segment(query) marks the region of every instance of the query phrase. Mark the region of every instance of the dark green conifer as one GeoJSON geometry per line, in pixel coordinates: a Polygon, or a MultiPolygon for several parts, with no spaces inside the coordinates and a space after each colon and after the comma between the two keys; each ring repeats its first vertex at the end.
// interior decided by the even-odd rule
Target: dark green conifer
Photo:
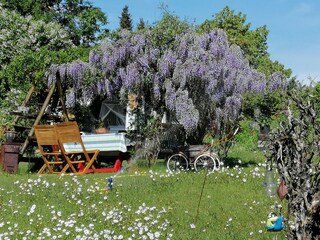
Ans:
{"type": "Polygon", "coordinates": [[[146,28],[144,20],[143,20],[141,17],[137,26],[137,30],[140,31],[138,30],[142,30],[146,28]]]}
{"type": "Polygon", "coordinates": [[[130,31],[132,31],[132,21],[131,16],[129,12],[128,7],[126,4],[125,7],[122,9],[122,13],[120,18],[119,16],[120,20],[120,28],[122,29],[126,29],[130,31]]]}

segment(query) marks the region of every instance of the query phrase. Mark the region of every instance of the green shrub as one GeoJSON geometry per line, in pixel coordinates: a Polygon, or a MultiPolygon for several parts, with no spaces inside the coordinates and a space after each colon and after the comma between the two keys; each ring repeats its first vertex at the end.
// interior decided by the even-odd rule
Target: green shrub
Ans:
{"type": "Polygon", "coordinates": [[[245,149],[245,150],[249,150],[252,151],[257,150],[258,144],[258,140],[259,130],[255,128],[250,126],[250,124],[253,122],[249,120],[245,120],[247,121],[241,121],[240,124],[240,129],[238,133],[236,134],[235,139],[235,144],[239,147],[241,147],[245,149]]]}

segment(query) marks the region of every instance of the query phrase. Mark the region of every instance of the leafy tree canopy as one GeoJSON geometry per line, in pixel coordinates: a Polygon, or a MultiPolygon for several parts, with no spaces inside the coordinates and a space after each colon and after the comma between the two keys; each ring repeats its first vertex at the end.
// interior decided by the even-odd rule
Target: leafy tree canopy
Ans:
{"type": "MultiPolygon", "coordinates": [[[[0,19],[0,33],[1,37],[0,42],[0,75],[1,79],[0,86],[0,96],[4,98],[4,93],[12,88],[10,84],[22,83],[14,77],[24,72],[27,65],[33,65],[41,68],[44,66],[48,67],[50,64],[47,62],[41,62],[44,64],[36,65],[35,58],[38,52],[45,46],[50,56],[50,51],[57,51],[60,49],[72,47],[73,45],[68,33],[57,23],[46,23],[42,20],[36,21],[31,17],[23,17],[15,11],[10,11],[4,8],[0,4],[0,10],[1,14],[0,19]],[[28,51],[31,56],[24,60],[32,62],[21,62],[20,56],[24,55],[28,51]],[[10,73],[13,76],[9,77],[10,73]],[[13,62],[10,68],[9,66],[13,62]]],[[[30,74],[35,74],[30,72],[25,76],[23,84],[27,85],[30,74]]]]}
{"type": "Polygon", "coordinates": [[[227,33],[230,44],[236,44],[241,47],[249,61],[256,69],[268,75],[272,74],[273,72],[280,71],[284,73],[289,78],[291,74],[291,69],[284,69],[283,65],[276,61],[275,62],[271,61],[269,57],[267,42],[267,37],[269,32],[266,26],[259,27],[254,30],[250,30],[251,24],[246,22],[246,15],[243,15],[241,12],[237,14],[227,6],[220,12],[214,15],[214,18],[211,20],[206,20],[198,26],[198,32],[207,32],[215,28],[223,29],[227,33]]]}
{"type": "Polygon", "coordinates": [[[191,30],[191,26],[186,22],[185,21],[181,21],[179,17],[170,13],[166,10],[164,10],[162,17],[156,24],[152,29],[153,41],[155,45],[155,46],[159,46],[159,48],[164,48],[164,49],[168,48],[173,47],[173,44],[172,44],[175,40],[176,36],[190,31],[191,30]]]}
{"type": "Polygon", "coordinates": [[[36,83],[40,87],[45,86],[47,83],[45,79],[47,71],[52,64],[61,64],[66,62],[70,62],[76,59],[80,59],[84,61],[88,60],[88,54],[91,49],[77,47],[73,48],[69,48],[65,50],[61,50],[53,51],[45,45],[36,52],[29,50],[21,54],[16,57],[7,65],[6,69],[0,72],[0,78],[10,83],[10,87],[18,89],[22,86],[26,88],[30,87],[31,82],[36,83]]]}
{"type": "Polygon", "coordinates": [[[23,99],[32,82],[37,84],[38,89],[42,89],[47,84],[44,81],[46,72],[51,64],[57,64],[71,61],[78,59],[87,60],[89,48],[75,47],[71,40],[70,36],[57,22],[51,22],[47,23],[42,20],[36,20],[30,16],[23,17],[18,12],[5,9],[0,3],[0,36],[1,34],[0,44],[0,109],[6,109],[7,111],[16,106],[6,102],[12,97],[8,95],[21,95],[18,99],[23,99]]]}
{"type": "Polygon", "coordinates": [[[55,50],[63,48],[67,48],[73,45],[67,32],[57,23],[46,23],[43,21],[35,21],[31,16],[23,17],[15,11],[10,11],[4,8],[0,4],[0,10],[1,14],[0,19],[0,33],[1,37],[0,42],[0,66],[2,67],[9,63],[13,57],[18,55],[28,50],[37,51],[43,46],[46,46],[52,50],[55,50]]]}
{"type": "Polygon", "coordinates": [[[102,27],[107,24],[107,19],[104,13],[98,8],[93,6],[89,1],[79,0],[51,0],[47,1],[39,0],[27,0],[23,1],[13,0],[0,0],[4,8],[15,11],[24,17],[31,16],[36,20],[41,20],[47,23],[53,22],[59,24],[68,32],[71,37],[72,42],[76,45],[85,45],[87,46],[95,42],[99,38],[99,34],[104,34],[107,30],[102,27]]]}
{"type": "Polygon", "coordinates": [[[50,8],[52,8],[56,5],[57,1],[55,0],[39,1],[41,0],[27,0],[23,1],[15,0],[0,0],[0,4],[1,2],[3,6],[9,10],[18,12],[22,16],[26,17],[30,15],[39,20],[47,20],[47,22],[50,18],[50,16],[49,12],[51,12],[50,8]]]}

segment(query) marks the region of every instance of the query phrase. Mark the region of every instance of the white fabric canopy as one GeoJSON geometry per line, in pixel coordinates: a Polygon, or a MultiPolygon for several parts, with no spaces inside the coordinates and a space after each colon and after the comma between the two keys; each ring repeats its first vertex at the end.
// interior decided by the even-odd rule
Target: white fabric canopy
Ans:
{"type": "Polygon", "coordinates": [[[104,100],[101,105],[100,111],[99,118],[104,121],[107,126],[109,126],[111,131],[114,129],[120,130],[124,130],[125,128],[126,118],[125,111],[124,107],[117,103],[111,103],[106,100],[104,100]]]}

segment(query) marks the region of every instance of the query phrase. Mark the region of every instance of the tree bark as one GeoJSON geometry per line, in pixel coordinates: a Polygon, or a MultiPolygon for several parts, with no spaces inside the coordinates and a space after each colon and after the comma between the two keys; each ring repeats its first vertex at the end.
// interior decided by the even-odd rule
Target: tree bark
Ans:
{"type": "Polygon", "coordinates": [[[315,158],[319,158],[320,154],[318,143],[320,142],[320,136],[319,132],[320,126],[316,119],[316,115],[312,103],[296,96],[291,95],[293,103],[289,105],[288,114],[288,120],[281,123],[279,128],[271,132],[269,138],[267,157],[268,160],[276,163],[279,174],[284,179],[288,189],[287,200],[288,201],[289,217],[286,221],[287,239],[308,240],[320,239],[320,200],[319,171],[320,161],[315,158]],[[293,107],[298,109],[294,115],[289,107],[293,107]]]}

